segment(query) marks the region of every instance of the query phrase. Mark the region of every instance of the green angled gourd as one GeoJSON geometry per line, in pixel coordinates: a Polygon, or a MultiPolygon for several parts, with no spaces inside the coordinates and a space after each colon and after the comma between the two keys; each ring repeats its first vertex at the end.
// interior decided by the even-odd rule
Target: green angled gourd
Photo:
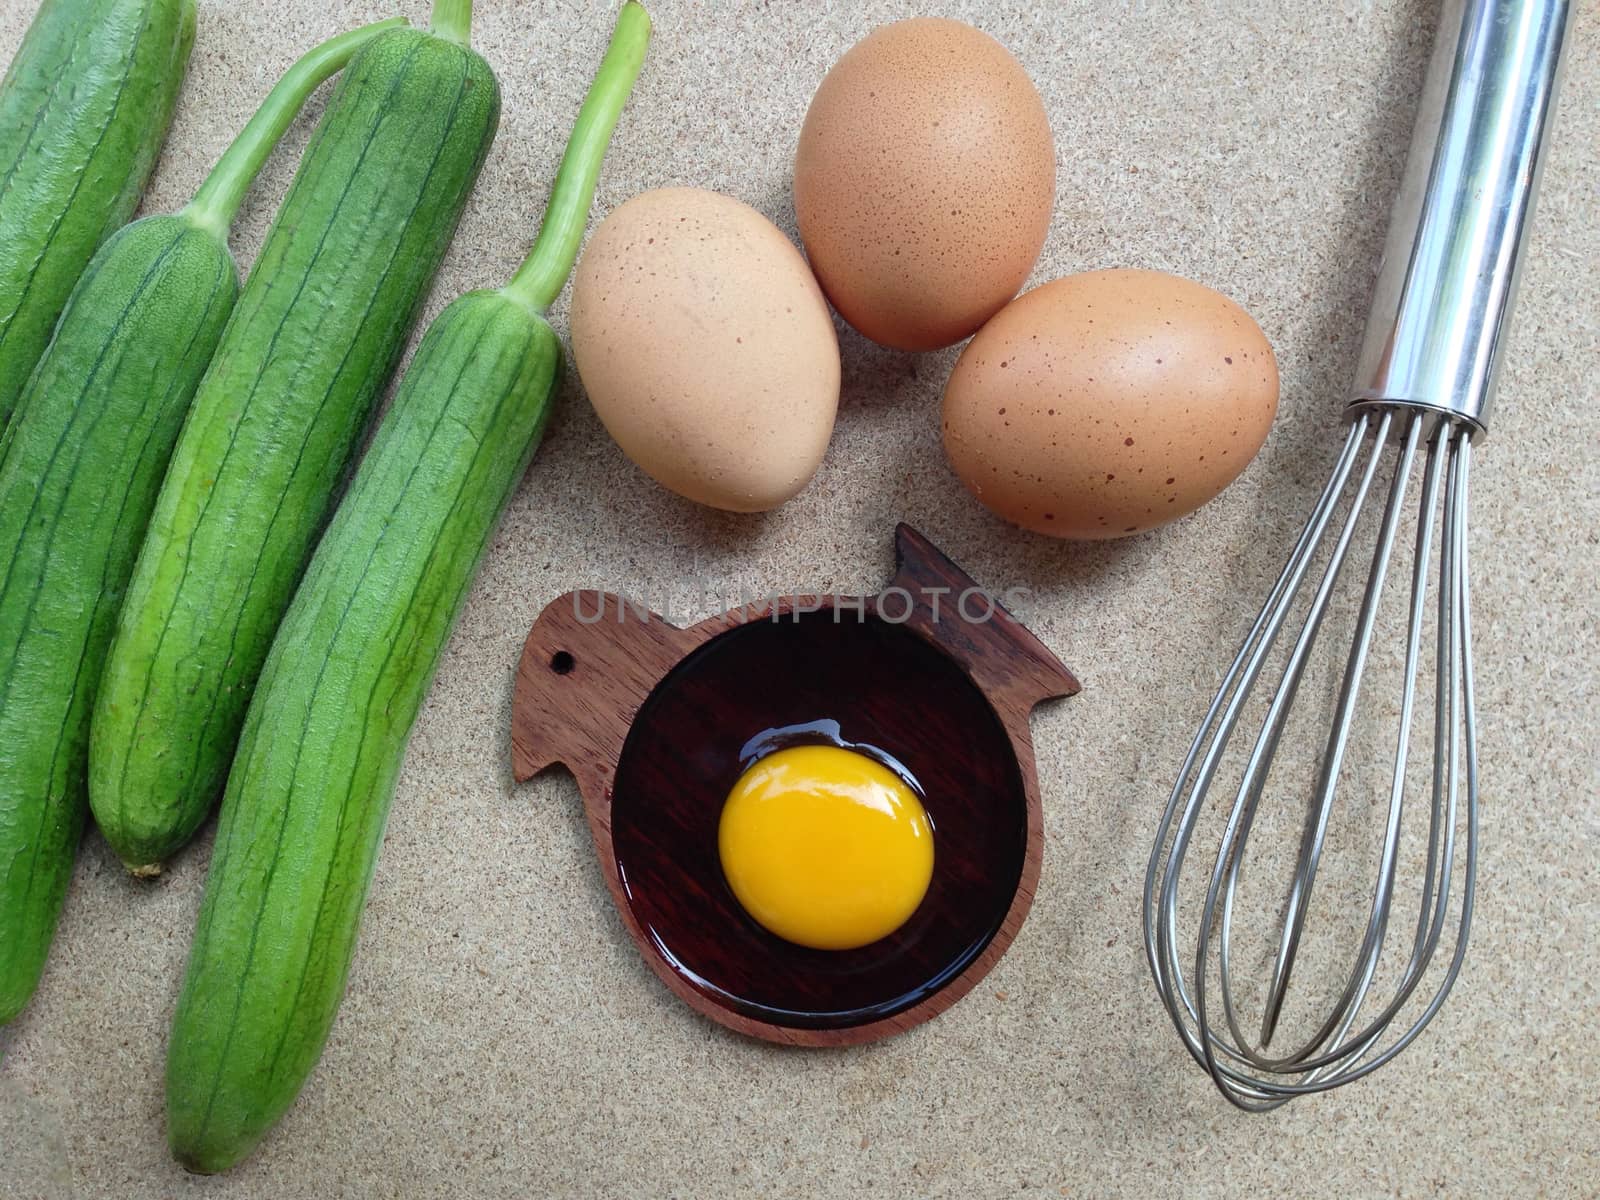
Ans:
{"type": "Polygon", "coordinates": [[[0,86],[0,429],[4,426],[50,337],[74,284],[103,240],[131,217],[152,170],[176,104],[194,36],[196,0],[43,0],[0,86]]]}
{"type": "Polygon", "coordinates": [[[628,3],[576,124],[534,250],[513,281],[501,290],[469,293],[450,304],[430,327],[297,592],[262,671],[227,786],[202,907],[169,1045],[167,1076],[168,1134],[173,1153],[189,1170],[216,1173],[240,1161],[289,1107],[318,1060],[344,992],[360,920],[408,737],[487,544],[544,428],[561,360],[560,342],[543,317],[573,266],[605,148],[644,59],[650,23],[642,7],[628,3]]]}
{"type": "Polygon", "coordinates": [[[120,602],[181,424],[238,295],[237,272],[227,246],[227,232],[246,189],[310,92],[376,34],[396,21],[334,38],[305,56],[281,81],[187,206],[176,214],[143,218],[117,232],[100,248],[72,293],[53,339],[28,383],[0,447],[0,1025],[22,1010],[40,978],[70,875],[86,807],[85,771],[91,705],[120,602]]]}
{"type": "Polygon", "coordinates": [[[270,231],[185,425],[142,547],[107,662],[91,724],[89,786],[95,812],[108,815],[107,836],[129,868],[148,873],[187,842],[219,797],[252,690],[268,648],[456,227],[498,125],[499,88],[487,63],[467,45],[471,0],[435,0],[431,30],[390,31],[361,49],[340,79],[270,231]]]}

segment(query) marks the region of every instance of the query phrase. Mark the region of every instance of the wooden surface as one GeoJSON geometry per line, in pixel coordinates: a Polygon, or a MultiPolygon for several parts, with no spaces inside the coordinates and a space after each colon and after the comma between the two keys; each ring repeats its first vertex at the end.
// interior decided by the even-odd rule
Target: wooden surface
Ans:
{"type": "MultiPolygon", "coordinates": [[[[655,973],[694,1009],[739,1032],[791,1045],[855,1045],[909,1029],[947,1009],[987,974],[1016,936],[1032,903],[1040,870],[1042,827],[1029,724],[1036,703],[1080,690],[1071,673],[997,602],[920,534],[903,524],[896,530],[897,571],[876,597],[790,596],[728,611],[683,631],[621,596],[574,592],[552,601],[530,631],[518,670],[510,736],[519,780],[557,763],[567,764],[579,781],[601,869],[629,932],[655,973]],[[833,720],[847,742],[871,747],[903,763],[920,787],[935,830],[935,870],[926,899],[906,924],[881,941],[846,953],[795,946],[761,928],[744,913],[722,876],[715,833],[723,801],[748,762],[741,749],[768,731],[795,728],[833,720]]],[[[790,734],[789,741],[823,741],[813,733],[790,734]]]]}
{"type": "MultiPolygon", "coordinates": [[[[1600,707],[1600,12],[1582,0],[1489,439],[1473,460],[1471,563],[1480,710],[1483,854],[1473,940],[1459,986],[1420,1040],[1372,1079],[1258,1119],[1231,1110],[1182,1048],[1149,981],[1138,904],[1157,818],[1205,709],[1328,476],[1439,0],[1050,0],[826,0],[821,4],[646,0],[656,26],[649,57],[600,176],[594,222],[650,186],[708,185],[753,205],[793,237],[789,182],[800,119],[826,69],[879,22],[923,13],[964,17],[1004,42],[1037,81],[1058,140],[1056,216],[1032,282],[1113,265],[1167,269],[1221,290],[1247,308],[1274,344],[1284,382],[1279,416],[1260,456],[1224,494],[1189,518],[1119,543],[1079,547],[1011,530],[974,502],[944,461],[940,396],[958,353],[891,354],[839,326],[844,375],[838,426],[817,480],[778,512],[756,517],[712,513],[667,494],[626,460],[595,417],[569,359],[547,438],[496,535],[414,732],[388,823],[343,1007],[309,1086],[254,1157],[222,1179],[186,1178],[167,1153],[162,1088],[167,1038],[212,847],[209,827],[153,884],[130,880],[96,831],[86,835],[53,953],[34,1004],[0,1035],[0,1196],[187,1200],[740,1199],[1057,1200],[1416,1198],[1593,1200],[1600,1169],[1600,763],[1594,714],[1600,707]],[[574,779],[561,769],[514,782],[508,720],[520,648],[542,607],[574,588],[638,596],[685,627],[752,596],[799,588],[854,595],[879,589],[893,571],[891,529],[915,524],[985,585],[1031,590],[1013,609],[1084,681],[1081,698],[1036,709],[1032,726],[1045,835],[1041,882],[1025,928],[983,983],[935,1021],[866,1047],[805,1053],[733,1033],[698,1015],[654,978],[609,899],[574,779]]],[[[501,129],[422,321],[465,290],[501,285],[527,251],[569,128],[611,28],[609,8],[563,0],[476,0],[473,36],[505,90],[501,129]]],[[[200,0],[194,60],[144,211],[179,208],[273,82],[309,45],[364,20],[429,18],[427,0],[200,0]]],[[[250,195],[231,244],[248,269],[312,128],[302,119],[250,195]]],[[[0,0],[0,61],[9,60],[36,0],[0,0]]],[[[1388,643],[1371,667],[1373,695],[1396,680],[1388,643]]],[[[1293,859],[1292,842],[1255,850],[1263,874],[1293,859]]],[[[565,296],[550,321],[567,337],[565,296]]]]}

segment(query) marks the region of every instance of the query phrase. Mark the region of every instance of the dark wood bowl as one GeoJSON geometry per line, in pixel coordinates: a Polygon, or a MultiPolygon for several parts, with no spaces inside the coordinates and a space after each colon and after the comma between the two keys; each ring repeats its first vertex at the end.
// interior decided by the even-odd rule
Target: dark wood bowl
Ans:
{"type": "Polygon", "coordinates": [[[1079,684],[1050,651],[919,534],[902,524],[897,531],[898,572],[877,597],[801,596],[735,609],[684,630],[604,592],[570,592],[545,608],[527,639],[518,672],[512,719],[513,768],[520,781],[559,761],[576,776],[606,880],[629,931],[655,973],[698,1011],[739,1032],[789,1044],[834,1045],[866,1042],[912,1027],[949,1007],[981,979],[1010,945],[1028,912],[1038,877],[1043,838],[1028,716],[1038,701],[1076,693],[1079,684]],[[749,919],[722,876],[716,837],[722,803],[744,767],[740,752],[752,738],[775,729],[786,742],[834,740],[820,723],[835,722],[838,736],[898,759],[919,783],[935,834],[935,870],[927,897],[907,924],[877,943],[850,951],[814,951],[782,940],[749,919]]]}

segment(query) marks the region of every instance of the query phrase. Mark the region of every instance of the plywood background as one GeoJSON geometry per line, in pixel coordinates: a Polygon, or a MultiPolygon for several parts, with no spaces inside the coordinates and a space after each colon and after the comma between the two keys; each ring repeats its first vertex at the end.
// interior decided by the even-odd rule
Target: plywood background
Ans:
{"type": "MultiPolygon", "coordinates": [[[[916,358],[877,349],[844,331],[845,394],[838,431],[818,481],[791,505],[763,519],[713,515],[659,492],[608,441],[569,370],[555,424],[499,533],[416,730],[389,826],[346,1001],[321,1064],[294,1110],[248,1163],[220,1181],[185,1178],[164,1151],[161,1080],[166,1032],[209,854],[210,830],[154,886],[128,880],[95,833],[87,836],[53,957],[34,1005],[0,1037],[0,1195],[303,1197],[1131,1196],[1600,1195],[1600,940],[1600,599],[1600,11],[1584,0],[1495,427],[1475,471],[1473,547],[1485,797],[1480,905],[1472,953],[1455,1000],[1410,1053],[1367,1084],[1254,1119],[1227,1108],[1180,1049],[1148,982],[1140,940],[1138,895],[1156,817],[1204,704],[1326,475],[1434,15],[1422,0],[1369,3],[749,3],[655,0],[656,41],[601,180],[597,215],[650,186],[693,183],[736,194],[792,232],[789,162],[809,95],[835,57],[878,22],[929,10],[967,17],[1009,44],[1041,87],[1058,137],[1056,223],[1036,279],[1109,264],[1168,268],[1225,290],[1254,313],[1277,348],[1285,384],[1280,419],[1262,455],[1233,489],[1192,519],[1118,545],[1066,546],[1008,531],[972,502],[944,464],[934,414],[954,352],[916,358]],[[1023,616],[1083,678],[1085,694],[1035,718],[1048,844],[1038,902],[1016,945],[987,982],[945,1016],[903,1038],[850,1052],[787,1052],[725,1034],[673,999],[639,961],[606,897],[571,780],[560,773],[512,786],[506,725],[512,672],[528,623],[548,599],[589,585],[692,608],[673,580],[703,575],[718,599],[785,588],[870,592],[887,577],[895,521],[918,525],[983,583],[1034,590],[1023,616]]],[[[479,0],[475,37],[506,90],[502,131],[429,306],[507,277],[527,246],[572,117],[610,29],[611,5],[570,0],[479,0]]],[[[146,208],[177,207],[292,57],[337,29],[401,10],[423,22],[422,0],[203,0],[191,75],[146,208]]],[[[304,119],[255,190],[233,243],[251,261],[311,126],[304,119]]],[[[0,57],[10,58],[34,0],[0,0],[0,57]]]]}

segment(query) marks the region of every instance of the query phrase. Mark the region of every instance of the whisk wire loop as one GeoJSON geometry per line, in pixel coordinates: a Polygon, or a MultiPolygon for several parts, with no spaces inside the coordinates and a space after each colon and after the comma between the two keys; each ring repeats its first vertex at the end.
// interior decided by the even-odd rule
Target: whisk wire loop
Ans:
{"type": "Polygon", "coordinates": [[[1158,991],[1185,1046],[1233,1104],[1256,1112],[1366,1076],[1411,1043],[1440,1007],[1461,970],[1470,923],[1477,848],[1477,785],[1466,570],[1466,515],[1471,426],[1419,409],[1357,410],[1333,475],[1203,721],[1163,814],[1145,880],[1145,950],[1158,991]],[[1346,768],[1389,572],[1412,491],[1419,490],[1420,518],[1411,551],[1398,731],[1386,794],[1378,867],[1355,952],[1314,1030],[1289,1051],[1269,1051],[1291,992],[1317,875],[1329,850],[1330,824],[1349,784],[1346,768]],[[1258,1038],[1245,1036],[1234,929],[1241,878],[1288,720],[1355,545],[1379,494],[1383,502],[1350,650],[1339,680],[1334,719],[1306,805],[1298,851],[1283,904],[1258,1038]],[[1240,773],[1199,907],[1199,931],[1189,956],[1179,943],[1180,881],[1199,826],[1252,696],[1293,613],[1305,612],[1240,773]],[[1417,918],[1408,948],[1397,959],[1389,942],[1407,819],[1407,799],[1428,613],[1437,606],[1432,771],[1417,918]],[[1403,1027],[1399,1018],[1432,971],[1447,928],[1459,871],[1462,908],[1452,956],[1420,1014],[1403,1027]],[[1396,976],[1384,1003],[1368,1012],[1378,978],[1396,976]],[[1466,822],[1465,862],[1457,864],[1463,796],[1466,822]],[[1426,453],[1418,489],[1417,458],[1426,453]]]}

